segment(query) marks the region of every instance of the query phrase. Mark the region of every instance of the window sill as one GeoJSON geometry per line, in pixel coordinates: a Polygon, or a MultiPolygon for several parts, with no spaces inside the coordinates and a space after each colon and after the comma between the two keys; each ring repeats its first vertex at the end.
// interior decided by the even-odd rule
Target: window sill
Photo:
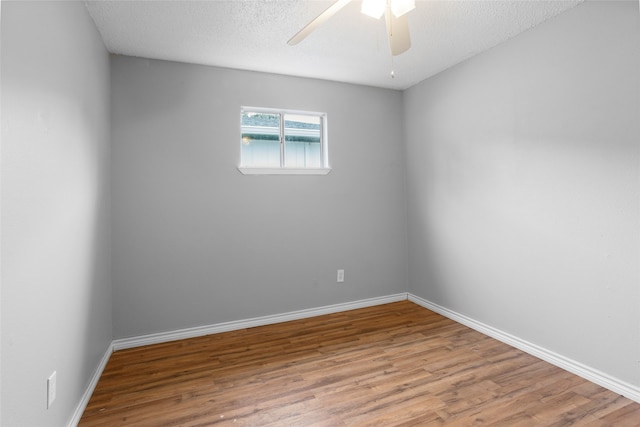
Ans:
{"type": "Polygon", "coordinates": [[[242,167],[238,167],[238,169],[242,174],[247,175],[327,175],[331,170],[331,168],[313,168],[305,169],[283,168],[264,168],[242,167]]]}

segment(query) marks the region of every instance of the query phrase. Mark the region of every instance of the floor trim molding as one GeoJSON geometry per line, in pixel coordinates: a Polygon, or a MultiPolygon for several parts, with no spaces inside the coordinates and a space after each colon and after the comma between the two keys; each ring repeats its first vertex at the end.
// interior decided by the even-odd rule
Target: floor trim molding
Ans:
{"type": "Polygon", "coordinates": [[[640,403],[640,388],[613,377],[593,368],[527,341],[449,309],[409,293],[408,300],[486,335],[512,346],[572,373],[637,402],[640,403]]]}
{"type": "Polygon", "coordinates": [[[106,366],[113,351],[113,345],[111,342],[106,350],[95,371],[90,382],[77,406],[71,419],[68,424],[69,427],[74,427],[78,425],[101,376],[106,366]]]}
{"type": "Polygon", "coordinates": [[[247,328],[284,322],[367,307],[400,301],[408,299],[408,293],[399,293],[393,295],[378,297],[355,301],[295,311],[281,314],[265,316],[196,327],[151,334],[135,337],[117,339],[112,342],[114,351],[147,345],[167,342],[177,340],[202,336],[247,328]]]}

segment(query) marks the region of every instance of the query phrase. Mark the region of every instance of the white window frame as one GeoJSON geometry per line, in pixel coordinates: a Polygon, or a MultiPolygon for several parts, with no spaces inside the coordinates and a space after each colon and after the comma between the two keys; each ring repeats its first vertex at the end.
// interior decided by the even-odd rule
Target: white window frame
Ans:
{"type": "Polygon", "coordinates": [[[240,135],[242,135],[242,114],[245,112],[250,112],[274,114],[279,114],[281,118],[280,129],[281,158],[280,167],[264,167],[246,166],[242,164],[242,145],[241,137],[238,138],[239,150],[239,157],[240,159],[238,169],[242,174],[249,175],[327,175],[331,170],[329,163],[328,150],[327,113],[297,110],[242,106],[240,110],[240,135]],[[318,168],[290,168],[284,167],[284,146],[285,142],[284,131],[284,115],[299,115],[318,116],[320,119],[320,127],[321,133],[320,140],[321,160],[322,166],[318,168]]]}

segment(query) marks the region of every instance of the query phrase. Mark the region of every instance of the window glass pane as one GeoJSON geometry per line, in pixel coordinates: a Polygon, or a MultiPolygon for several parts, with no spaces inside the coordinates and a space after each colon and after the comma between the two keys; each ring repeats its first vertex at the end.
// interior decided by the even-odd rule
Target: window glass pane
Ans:
{"type": "Polygon", "coordinates": [[[241,149],[242,166],[265,167],[280,167],[280,114],[243,111],[241,121],[241,136],[242,140],[241,149]]]}
{"type": "Polygon", "coordinates": [[[322,167],[321,140],[321,117],[317,116],[313,116],[290,114],[284,114],[284,121],[285,149],[285,167],[292,168],[318,168],[322,167]]]}

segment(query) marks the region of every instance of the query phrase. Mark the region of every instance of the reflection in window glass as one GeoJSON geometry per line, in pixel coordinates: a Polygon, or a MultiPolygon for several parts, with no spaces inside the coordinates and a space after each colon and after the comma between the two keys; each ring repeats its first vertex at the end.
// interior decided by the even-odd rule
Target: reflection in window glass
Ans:
{"type": "Polygon", "coordinates": [[[274,114],[255,112],[242,112],[241,131],[242,144],[241,149],[242,162],[244,166],[255,167],[280,167],[280,160],[281,156],[280,151],[280,114],[274,114]]]}
{"type": "Polygon", "coordinates": [[[326,116],[322,113],[317,113],[257,108],[242,108],[241,113],[241,159],[240,166],[246,168],[299,169],[319,169],[328,168],[328,157],[326,151],[326,116]]]}
{"type": "Polygon", "coordinates": [[[294,168],[318,168],[322,166],[321,161],[321,118],[318,116],[310,116],[286,114],[284,117],[284,166],[294,168]]]}

